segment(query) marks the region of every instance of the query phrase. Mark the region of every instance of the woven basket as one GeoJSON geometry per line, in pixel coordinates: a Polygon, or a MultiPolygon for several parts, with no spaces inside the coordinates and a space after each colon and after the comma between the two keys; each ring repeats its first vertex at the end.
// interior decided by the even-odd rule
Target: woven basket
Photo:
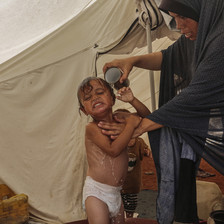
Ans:
{"type": "Polygon", "coordinates": [[[22,224],[29,220],[28,203],[28,196],[24,194],[20,194],[16,195],[5,185],[0,185],[0,223],[3,224],[22,224]]]}

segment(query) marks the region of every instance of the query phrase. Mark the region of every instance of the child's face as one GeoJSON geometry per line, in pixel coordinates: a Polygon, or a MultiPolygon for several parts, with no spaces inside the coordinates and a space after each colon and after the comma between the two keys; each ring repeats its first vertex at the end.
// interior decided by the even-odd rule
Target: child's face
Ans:
{"type": "Polygon", "coordinates": [[[103,114],[103,113],[108,111],[108,109],[111,109],[114,103],[113,100],[113,98],[110,93],[108,89],[102,85],[99,81],[95,80],[91,80],[89,84],[93,87],[89,89],[88,88],[87,86],[84,90],[85,91],[80,93],[81,104],[83,105],[82,111],[87,115],[89,114],[90,115],[94,118],[95,117],[103,114]]]}

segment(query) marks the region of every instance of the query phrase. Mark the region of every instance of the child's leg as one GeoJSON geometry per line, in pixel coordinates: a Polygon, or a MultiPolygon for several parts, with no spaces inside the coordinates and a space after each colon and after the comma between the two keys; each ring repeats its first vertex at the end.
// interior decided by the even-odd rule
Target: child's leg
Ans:
{"type": "Polygon", "coordinates": [[[124,205],[124,209],[126,213],[126,217],[128,218],[132,218],[136,209],[138,200],[138,195],[136,194],[122,194],[122,198],[124,205]]]}
{"type": "Polygon", "coordinates": [[[119,212],[116,217],[113,217],[111,223],[112,224],[124,224],[125,223],[124,212],[124,208],[123,203],[121,203],[121,207],[119,212]]]}
{"type": "Polygon", "coordinates": [[[97,198],[92,196],[88,196],[85,202],[85,206],[88,219],[89,224],[110,224],[109,212],[108,207],[104,202],[97,198]]]}

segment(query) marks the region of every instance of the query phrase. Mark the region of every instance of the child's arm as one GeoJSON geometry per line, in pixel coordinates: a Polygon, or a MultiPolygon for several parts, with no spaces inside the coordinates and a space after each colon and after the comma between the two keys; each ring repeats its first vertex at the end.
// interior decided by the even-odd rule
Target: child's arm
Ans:
{"type": "Polygon", "coordinates": [[[126,120],[126,124],[123,131],[121,133],[114,141],[111,141],[107,136],[102,134],[101,129],[93,122],[87,125],[86,130],[86,139],[90,140],[91,141],[95,144],[103,151],[113,157],[117,157],[127,146],[130,140],[135,129],[139,124],[141,119],[138,116],[130,114],[129,116],[125,118],[126,120]]]}
{"type": "Polygon", "coordinates": [[[150,114],[151,113],[149,109],[140,101],[135,97],[134,96],[132,90],[131,91],[130,87],[124,87],[120,89],[119,89],[117,93],[118,93],[117,98],[118,99],[124,102],[129,102],[136,110],[138,115],[142,117],[144,117],[150,114]]]}

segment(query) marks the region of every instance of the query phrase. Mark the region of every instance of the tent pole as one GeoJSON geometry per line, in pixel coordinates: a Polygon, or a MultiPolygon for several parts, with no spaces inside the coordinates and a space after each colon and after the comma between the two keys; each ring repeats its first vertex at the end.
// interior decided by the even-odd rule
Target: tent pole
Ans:
{"type": "MultiPolygon", "coordinates": [[[[154,72],[151,70],[149,70],[149,76],[150,86],[151,100],[151,104],[152,110],[153,112],[156,108],[155,98],[155,94],[154,77],[154,72]]],[[[152,53],[152,45],[151,32],[151,28],[148,18],[146,21],[146,31],[147,39],[148,53],[152,53]]]]}

